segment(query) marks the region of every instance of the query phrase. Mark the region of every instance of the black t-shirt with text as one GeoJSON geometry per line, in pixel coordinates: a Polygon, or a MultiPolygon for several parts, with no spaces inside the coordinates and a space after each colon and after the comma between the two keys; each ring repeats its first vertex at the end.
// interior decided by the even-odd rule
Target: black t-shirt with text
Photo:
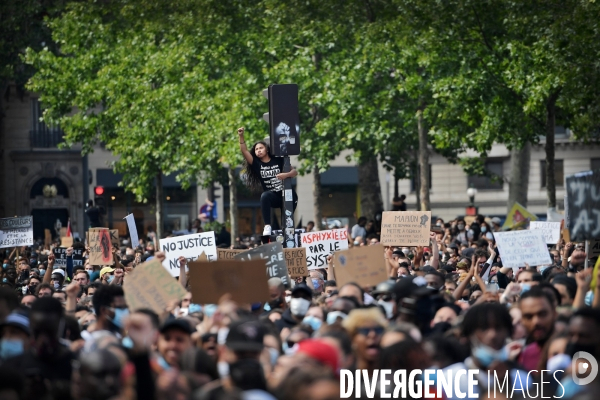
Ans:
{"type": "Polygon", "coordinates": [[[254,156],[252,167],[253,171],[260,176],[262,186],[264,191],[268,191],[279,192],[283,190],[283,182],[275,176],[283,171],[283,165],[284,161],[283,157],[276,158],[272,157],[269,162],[262,162],[258,157],[254,156]]]}

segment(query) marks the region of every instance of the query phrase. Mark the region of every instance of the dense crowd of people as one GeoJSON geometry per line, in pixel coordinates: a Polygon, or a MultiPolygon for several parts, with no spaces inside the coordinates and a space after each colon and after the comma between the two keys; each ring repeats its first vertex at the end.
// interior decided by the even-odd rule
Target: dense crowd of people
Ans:
{"type": "MultiPolygon", "coordinates": [[[[573,356],[583,351],[600,358],[600,279],[592,268],[584,268],[587,256],[581,243],[560,242],[548,248],[553,264],[515,269],[504,267],[492,233],[500,230],[501,220],[478,216],[473,222],[436,220],[429,247],[383,247],[389,279],[371,288],[356,282],[338,286],[331,258],[327,269],[311,270],[308,277],[297,279],[287,288],[278,277],[267,280],[271,299],[265,303],[237,304],[225,293],[217,304],[196,304],[190,292],[159,315],[148,309],[129,309],[122,284],[147,260],[165,258],[152,240],[145,240],[135,249],[122,239],[122,247],[113,249],[115,263],[109,266],[90,265],[85,243],[77,241],[66,252],[66,265],[59,266],[52,250],[41,245],[3,250],[2,283],[0,290],[0,399],[42,400],[77,399],[306,399],[323,400],[340,398],[340,372],[362,370],[369,376],[382,369],[414,371],[432,368],[447,371],[480,369],[477,390],[479,398],[486,398],[491,382],[485,372],[506,376],[510,391],[496,394],[498,398],[544,398],[593,399],[599,387],[597,378],[587,385],[578,385],[571,374],[583,365],[573,356]],[[74,260],[73,251],[83,251],[83,260],[74,260]]],[[[349,231],[349,246],[366,246],[379,243],[377,224],[361,218],[349,231]]],[[[377,388],[374,399],[384,395],[377,388]]]]}

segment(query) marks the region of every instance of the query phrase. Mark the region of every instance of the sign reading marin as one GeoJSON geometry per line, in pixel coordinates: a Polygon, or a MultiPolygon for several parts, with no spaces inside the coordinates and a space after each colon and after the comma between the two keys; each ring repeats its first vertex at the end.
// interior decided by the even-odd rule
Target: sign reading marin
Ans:
{"type": "Polygon", "coordinates": [[[300,151],[300,141],[298,101],[298,86],[295,84],[273,84],[268,87],[269,109],[270,141],[271,152],[275,156],[282,156],[299,155],[300,151]]]}
{"type": "Polygon", "coordinates": [[[577,241],[592,240],[600,237],[600,170],[579,173],[566,178],[566,186],[568,207],[569,227],[571,241],[577,241]]]}

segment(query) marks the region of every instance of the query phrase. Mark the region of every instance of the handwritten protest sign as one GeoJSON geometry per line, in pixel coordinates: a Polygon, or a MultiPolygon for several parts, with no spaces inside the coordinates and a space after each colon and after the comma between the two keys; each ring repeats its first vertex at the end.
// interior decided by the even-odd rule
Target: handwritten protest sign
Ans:
{"type": "Polygon", "coordinates": [[[89,240],[90,256],[90,265],[111,265],[113,262],[113,256],[111,248],[110,233],[108,228],[93,228],[88,231],[89,240]]]}
{"type": "Polygon", "coordinates": [[[66,254],[67,247],[56,247],[51,250],[52,251],[55,257],[55,266],[63,268],[66,268],[67,259],[66,254]]]}
{"type": "Polygon", "coordinates": [[[181,300],[187,292],[164,268],[158,260],[154,259],[139,266],[132,272],[127,277],[124,281],[124,287],[125,297],[127,304],[132,311],[144,308],[148,308],[160,315],[164,312],[170,302],[177,300],[181,300]]]}
{"type": "Polygon", "coordinates": [[[358,247],[334,253],[334,269],[336,281],[338,287],[350,282],[355,282],[362,286],[374,286],[388,279],[388,275],[385,263],[383,246],[379,245],[374,245],[370,246],[358,247]]]}
{"type": "Polygon", "coordinates": [[[189,279],[193,302],[200,304],[216,304],[224,294],[230,294],[233,301],[242,304],[269,301],[268,285],[264,273],[266,267],[265,260],[259,259],[249,261],[241,261],[233,260],[208,262],[191,262],[189,269],[189,279]]]}
{"type": "Polygon", "coordinates": [[[569,225],[570,237],[572,241],[577,241],[592,240],[600,237],[600,171],[588,171],[566,177],[566,188],[568,199],[569,225]]]}
{"type": "Polygon", "coordinates": [[[257,248],[246,251],[235,256],[236,260],[246,261],[250,260],[259,259],[265,260],[267,278],[277,277],[281,279],[286,288],[289,288],[291,284],[284,254],[282,244],[278,242],[274,242],[257,247],[257,248]]]}
{"type": "Polygon", "coordinates": [[[431,211],[394,211],[392,212],[383,212],[382,218],[381,239],[381,244],[389,246],[426,246],[430,244],[431,211]]]}
{"type": "Polygon", "coordinates": [[[523,267],[527,264],[531,266],[547,265],[552,263],[546,243],[542,231],[538,230],[518,230],[520,231],[500,232],[494,232],[493,234],[497,244],[502,261],[503,266],[513,268],[513,270],[523,267]]]}
{"type": "Polygon", "coordinates": [[[33,245],[33,225],[32,216],[22,216],[24,217],[4,218],[0,219],[0,248],[23,246],[28,246],[33,245]]]}
{"type": "MultiPolygon", "coordinates": [[[[55,266],[63,268],[66,268],[67,264],[67,247],[56,247],[52,250],[55,257],[55,266]]],[[[74,248],[72,253],[73,263],[73,267],[83,266],[83,258],[84,248],[74,248]]]]}
{"type": "Polygon", "coordinates": [[[166,258],[163,262],[163,266],[170,272],[173,277],[178,277],[180,269],[177,259],[181,256],[187,258],[188,262],[195,261],[201,253],[205,253],[209,261],[215,261],[217,258],[217,252],[214,231],[197,233],[181,236],[171,238],[161,239],[159,248],[165,253],[166,258]]]}
{"type": "Polygon", "coordinates": [[[301,233],[301,246],[306,249],[306,255],[308,270],[311,270],[321,268],[326,268],[327,264],[327,257],[337,251],[348,249],[348,233],[346,229],[335,229],[329,230],[301,233]]]}
{"type": "Polygon", "coordinates": [[[110,229],[109,233],[110,231],[111,246],[116,249],[120,249],[120,244],[119,233],[118,229],[110,229]]]}
{"type": "Polygon", "coordinates": [[[65,237],[61,237],[61,246],[59,247],[63,247],[67,248],[72,246],[73,244],[73,237],[71,236],[66,237],[65,235],[65,237]]]}
{"type": "Polygon", "coordinates": [[[548,244],[556,244],[560,240],[561,230],[561,222],[534,221],[530,222],[530,230],[540,230],[544,237],[545,242],[548,244]]]}
{"type": "Polygon", "coordinates": [[[235,259],[236,254],[237,255],[247,250],[233,249],[226,249],[218,248],[217,251],[217,259],[220,260],[231,260],[235,259]]]}
{"type": "Polygon", "coordinates": [[[284,249],[284,253],[289,276],[292,278],[308,276],[308,270],[306,258],[306,249],[302,248],[291,248],[287,249],[284,249]]]}

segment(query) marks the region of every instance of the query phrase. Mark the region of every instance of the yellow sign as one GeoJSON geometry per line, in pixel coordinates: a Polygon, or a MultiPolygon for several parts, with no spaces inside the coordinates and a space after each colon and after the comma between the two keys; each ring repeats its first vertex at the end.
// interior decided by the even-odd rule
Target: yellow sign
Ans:
{"type": "Polygon", "coordinates": [[[508,214],[505,222],[502,228],[503,230],[518,229],[526,229],[529,223],[538,219],[534,214],[530,213],[527,209],[517,202],[513,206],[508,214]]]}

